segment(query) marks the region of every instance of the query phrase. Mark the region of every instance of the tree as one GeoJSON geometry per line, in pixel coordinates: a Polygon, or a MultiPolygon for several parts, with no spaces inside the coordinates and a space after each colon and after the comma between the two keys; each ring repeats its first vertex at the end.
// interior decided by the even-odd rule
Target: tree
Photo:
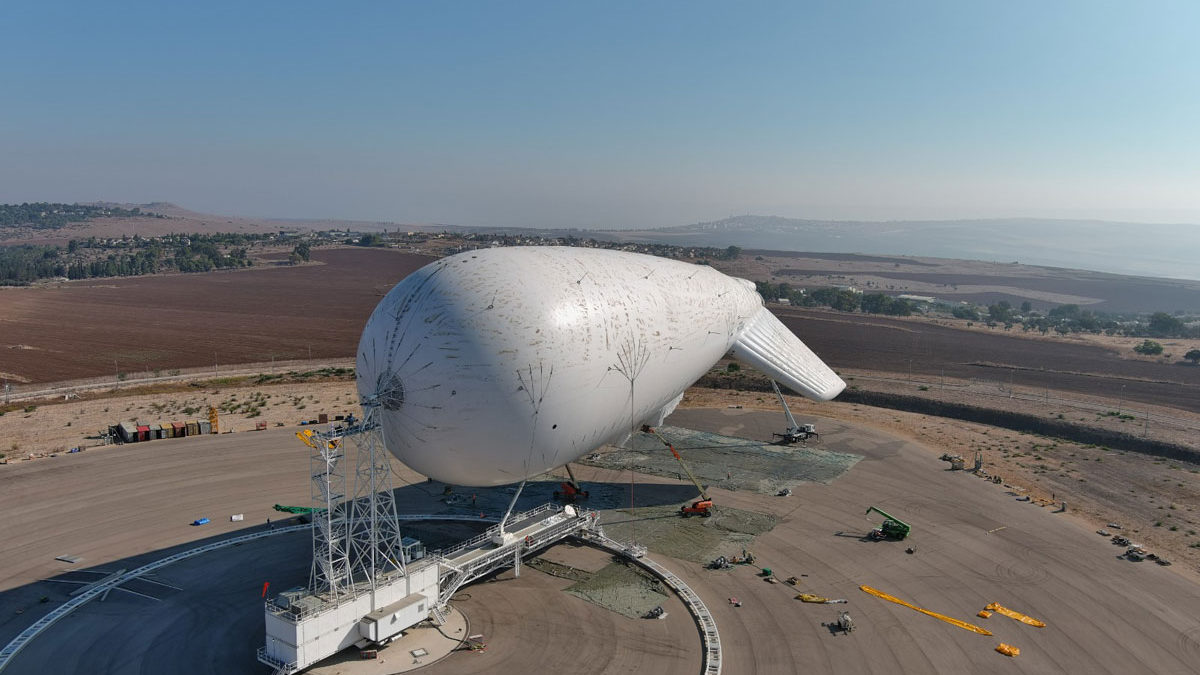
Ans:
{"type": "Polygon", "coordinates": [[[1150,317],[1148,329],[1151,335],[1157,337],[1176,337],[1182,335],[1186,329],[1183,322],[1176,318],[1165,312],[1156,312],[1150,317]]]}
{"type": "Polygon", "coordinates": [[[959,305],[953,308],[952,311],[952,315],[956,318],[976,321],[980,319],[978,311],[972,306],[959,305]]]}
{"type": "Polygon", "coordinates": [[[1011,304],[1006,301],[1001,301],[988,307],[989,317],[993,322],[1008,322],[1011,316],[1011,304]]]}
{"type": "Polygon", "coordinates": [[[1031,302],[1027,301],[1023,301],[1021,305],[1021,309],[1022,313],[1027,314],[1032,310],[1031,302]]]}
{"type": "Polygon", "coordinates": [[[1195,365],[1200,364],[1200,349],[1192,349],[1187,352],[1184,356],[1185,359],[1191,361],[1195,365]]]}
{"type": "Polygon", "coordinates": [[[742,250],[741,248],[733,245],[727,247],[721,257],[726,260],[734,260],[741,254],[742,250]]]}
{"type": "Polygon", "coordinates": [[[1080,307],[1076,304],[1065,304],[1056,307],[1049,310],[1048,314],[1051,318],[1068,319],[1074,319],[1078,317],[1080,313],[1080,307]]]}
{"type": "Polygon", "coordinates": [[[310,243],[306,241],[302,241],[294,247],[293,252],[298,258],[304,261],[310,261],[311,249],[310,243]]]}
{"type": "Polygon", "coordinates": [[[1160,343],[1148,339],[1133,348],[1135,352],[1145,355],[1157,355],[1163,353],[1163,347],[1160,343]]]}

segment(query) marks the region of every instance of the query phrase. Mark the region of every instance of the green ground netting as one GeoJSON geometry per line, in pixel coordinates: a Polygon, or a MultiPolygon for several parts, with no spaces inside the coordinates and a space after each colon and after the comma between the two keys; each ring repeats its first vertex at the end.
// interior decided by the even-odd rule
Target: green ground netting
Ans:
{"type": "Polygon", "coordinates": [[[662,583],[642,570],[623,563],[612,563],[593,574],[588,579],[580,581],[563,590],[568,593],[598,605],[632,618],[639,618],[667,600],[667,589],[662,583]]]}
{"type": "MultiPolygon", "coordinates": [[[[780,446],[676,427],[659,427],[658,432],[674,445],[697,478],[705,485],[733,490],[750,490],[765,494],[774,494],[785,488],[793,488],[804,483],[830,483],[854,465],[861,457],[856,455],[794,445],[780,446]]],[[[654,436],[637,432],[630,440],[628,448],[612,448],[585,458],[580,463],[611,469],[632,470],[639,473],[687,480],[686,476],[668,449],[654,436]]]]}
{"type": "Polygon", "coordinates": [[[655,506],[605,513],[600,521],[607,536],[620,541],[633,541],[645,545],[650,551],[681,559],[699,563],[707,563],[719,556],[740,555],[742,550],[751,548],[755,537],[772,529],[776,523],[775,516],[723,506],[718,504],[710,518],[682,518],[676,506],[655,506]]]}

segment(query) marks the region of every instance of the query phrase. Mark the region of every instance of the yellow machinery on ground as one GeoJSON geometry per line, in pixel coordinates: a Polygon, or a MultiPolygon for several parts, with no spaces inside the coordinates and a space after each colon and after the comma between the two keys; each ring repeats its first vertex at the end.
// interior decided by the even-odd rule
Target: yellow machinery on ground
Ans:
{"type": "Polygon", "coordinates": [[[959,627],[980,634],[989,636],[993,634],[986,629],[980,627],[954,618],[924,609],[868,586],[862,585],[860,590],[885,600],[901,605],[959,627]]]}

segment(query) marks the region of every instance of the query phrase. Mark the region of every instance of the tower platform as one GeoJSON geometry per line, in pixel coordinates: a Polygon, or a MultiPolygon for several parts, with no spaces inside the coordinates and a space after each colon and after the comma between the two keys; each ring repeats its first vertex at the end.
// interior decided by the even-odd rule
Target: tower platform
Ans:
{"type": "MultiPolygon", "coordinates": [[[[257,653],[258,661],[273,667],[278,675],[296,673],[350,647],[384,644],[409,628],[429,619],[442,624],[446,604],[462,586],[511,565],[519,572],[520,558],[571,536],[596,529],[597,513],[551,503],[511,516],[506,525],[497,525],[453,548],[430,554],[419,560],[405,562],[403,570],[377,575],[372,582],[355,583],[337,597],[305,590],[285,592],[265,603],[266,643],[257,653]]],[[[441,520],[445,516],[429,515],[427,520],[441,520]]],[[[421,517],[406,516],[405,520],[417,520],[421,517]]]]}

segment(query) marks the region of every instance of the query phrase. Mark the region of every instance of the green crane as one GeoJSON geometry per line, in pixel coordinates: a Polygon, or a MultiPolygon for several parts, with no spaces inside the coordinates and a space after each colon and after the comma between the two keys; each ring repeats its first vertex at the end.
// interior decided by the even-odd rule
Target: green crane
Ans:
{"type": "Polygon", "coordinates": [[[318,509],[310,507],[290,506],[275,504],[273,508],[274,510],[286,513],[299,514],[309,514],[318,510],[318,509]]]}
{"type": "Polygon", "coordinates": [[[900,540],[905,539],[909,534],[911,530],[910,525],[873,506],[867,509],[866,514],[870,514],[873,510],[883,516],[885,520],[881,526],[872,531],[871,536],[876,539],[889,538],[900,540]]]}

